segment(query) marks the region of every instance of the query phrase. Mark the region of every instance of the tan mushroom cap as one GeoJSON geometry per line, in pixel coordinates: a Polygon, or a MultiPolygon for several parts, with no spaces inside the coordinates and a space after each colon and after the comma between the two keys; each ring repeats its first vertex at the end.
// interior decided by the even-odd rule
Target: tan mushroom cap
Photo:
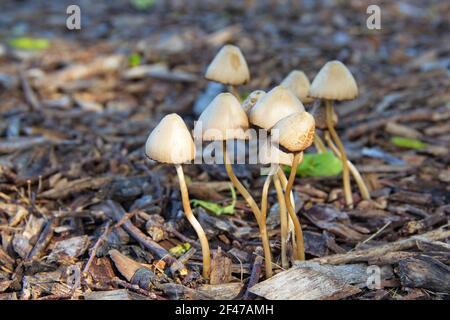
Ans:
{"type": "Polygon", "coordinates": [[[159,162],[174,164],[179,164],[191,161],[195,156],[195,146],[189,130],[183,120],[179,115],[173,113],[165,116],[150,134],[146,142],[145,148],[145,152],[148,157],[159,162]]]}
{"type": "Polygon", "coordinates": [[[310,87],[310,82],[306,75],[303,71],[299,70],[293,70],[283,80],[280,85],[292,91],[297,98],[303,103],[308,103],[314,100],[308,96],[309,91],[310,87]]]}
{"type": "Polygon", "coordinates": [[[266,93],[265,91],[261,90],[256,90],[252,92],[251,92],[247,98],[243,101],[242,106],[242,107],[247,114],[248,114],[251,109],[266,93]]]}
{"type": "MultiPolygon", "coordinates": [[[[321,103],[317,105],[316,105],[312,108],[311,113],[313,115],[315,122],[315,126],[320,129],[327,129],[326,116],[326,110],[325,106],[321,103]]],[[[338,117],[333,107],[332,112],[332,120],[333,126],[336,126],[338,122],[338,117]]]]}
{"type": "Polygon", "coordinates": [[[313,116],[307,112],[298,112],[280,120],[272,129],[271,132],[278,129],[278,135],[273,136],[275,141],[288,150],[292,152],[297,152],[302,151],[309,147],[314,142],[315,122],[313,116]]]}
{"type": "Polygon", "coordinates": [[[222,47],[208,67],[205,76],[206,79],[230,85],[239,85],[247,83],[250,78],[249,70],[245,59],[240,49],[233,45],[226,45],[222,47]]]}
{"type": "Polygon", "coordinates": [[[230,93],[221,93],[214,98],[213,100],[202,113],[195,125],[194,130],[194,135],[195,139],[202,139],[206,141],[219,141],[231,139],[239,139],[243,140],[248,138],[247,130],[249,126],[247,115],[234,95],[230,93]]]}
{"type": "Polygon", "coordinates": [[[258,126],[267,130],[269,130],[281,119],[295,113],[305,111],[304,107],[300,100],[289,90],[281,86],[277,86],[262,97],[254,106],[250,111],[249,118],[251,124],[258,126]]]}
{"type": "Polygon", "coordinates": [[[332,100],[350,100],[356,98],[358,94],[358,88],[355,80],[353,76],[346,66],[341,61],[330,61],[323,66],[312,82],[309,93],[309,97],[332,100]]]}
{"type": "Polygon", "coordinates": [[[274,144],[269,142],[262,144],[259,150],[258,158],[260,163],[265,165],[272,164],[291,165],[293,160],[293,153],[287,153],[281,150],[274,144]]]}

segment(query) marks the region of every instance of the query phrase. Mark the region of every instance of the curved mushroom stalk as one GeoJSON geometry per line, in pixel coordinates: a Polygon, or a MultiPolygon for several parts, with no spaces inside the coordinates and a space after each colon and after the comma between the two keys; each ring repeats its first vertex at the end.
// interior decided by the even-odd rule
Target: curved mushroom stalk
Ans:
{"type": "MultiPolygon", "coordinates": [[[[371,201],[371,197],[368,189],[364,181],[356,167],[348,160],[347,161],[350,172],[354,178],[356,182],[361,195],[364,200],[366,200],[371,201]]],[[[341,159],[342,158],[340,153],[338,149],[334,144],[329,134],[325,133],[325,139],[327,143],[331,149],[336,155],[337,157],[341,159]]]]}
{"type": "Polygon", "coordinates": [[[210,257],[210,252],[208,240],[204,231],[202,227],[194,215],[191,208],[189,199],[188,190],[186,184],[182,167],[180,164],[176,164],[175,166],[177,173],[180,187],[180,191],[182,196],[182,202],[185,215],[188,220],[196,232],[201,244],[203,260],[203,271],[202,273],[204,278],[209,279],[211,262],[210,257]]]}
{"type": "Polygon", "coordinates": [[[265,218],[263,219],[260,209],[251,195],[248,191],[235,175],[232,167],[230,159],[228,157],[227,149],[226,140],[223,140],[223,154],[226,171],[231,181],[234,186],[246,201],[250,207],[253,213],[258,224],[261,236],[265,259],[265,266],[266,278],[270,278],[272,275],[272,266],[270,245],[266,227],[265,222],[265,218]]]}
{"type": "Polygon", "coordinates": [[[279,166],[277,166],[277,172],[272,177],[276,191],[279,207],[280,220],[281,238],[281,259],[282,267],[286,269],[289,267],[289,264],[287,256],[287,249],[288,227],[288,222],[286,206],[284,195],[279,176],[278,177],[279,166]]]}
{"type": "Polygon", "coordinates": [[[342,174],[343,178],[343,185],[344,193],[346,204],[349,208],[353,208],[353,200],[350,182],[350,178],[348,162],[346,153],[343,144],[334,128],[333,121],[333,108],[332,101],[328,100],[325,100],[326,110],[326,119],[328,131],[330,132],[331,136],[335,142],[339,151],[341,155],[341,159],[343,170],[342,174]]]}
{"type": "Polygon", "coordinates": [[[291,193],[296,174],[296,169],[299,163],[302,156],[302,152],[295,153],[292,165],[291,170],[286,188],[285,197],[286,204],[288,212],[294,224],[294,228],[296,236],[296,246],[297,258],[300,260],[305,260],[304,244],[302,228],[299,220],[294,210],[290,195],[291,193]]]}

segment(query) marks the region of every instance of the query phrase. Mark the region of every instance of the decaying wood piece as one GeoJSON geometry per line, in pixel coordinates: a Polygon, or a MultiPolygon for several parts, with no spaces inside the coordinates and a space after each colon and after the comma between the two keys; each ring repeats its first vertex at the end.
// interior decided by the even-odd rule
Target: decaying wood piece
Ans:
{"type": "Polygon", "coordinates": [[[48,257],[48,261],[58,261],[66,257],[74,257],[72,258],[78,257],[84,254],[88,247],[90,242],[88,236],[84,235],[86,236],[81,236],[69,238],[58,242],[54,246],[52,251],[48,257]]]}
{"type": "Polygon", "coordinates": [[[310,268],[304,268],[300,266],[296,266],[288,270],[280,273],[267,280],[257,284],[249,289],[252,293],[270,300],[329,300],[340,299],[354,295],[361,291],[357,287],[350,285],[327,274],[326,272],[314,270],[310,268]]]}
{"type": "Polygon", "coordinates": [[[256,284],[257,284],[260,278],[263,261],[263,251],[262,247],[257,247],[255,250],[255,257],[251,271],[250,277],[248,281],[247,288],[247,289],[243,297],[244,301],[252,298],[255,296],[250,292],[250,288],[251,288],[256,284]]]}
{"type": "Polygon", "coordinates": [[[13,271],[14,263],[14,259],[12,259],[0,246],[0,268],[2,267],[6,269],[8,272],[12,272],[13,271]]]}
{"type": "Polygon", "coordinates": [[[399,251],[409,249],[416,246],[416,240],[441,240],[450,237],[450,230],[446,230],[445,227],[419,235],[413,236],[409,238],[400,240],[384,245],[362,250],[358,250],[343,254],[338,254],[312,260],[321,262],[319,263],[336,264],[341,264],[367,261],[384,255],[390,252],[399,251]]]}
{"type": "Polygon", "coordinates": [[[198,288],[199,292],[208,296],[213,299],[222,300],[231,300],[237,297],[242,290],[243,286],[243,283],[237,282],[227,283],[213,285],[211,284],[205,284],[198,288]]]}
{"type": "Polygon", "coordinates": [[[81,178],[67,183],[60,187],[54,189],[48,190],[39,194],[39,197],[51,199],[58,199],[63,198],[71,194],[83,191],[87,189],[97,189],[109,183],[113,180],[113,176],[103,176],[105,177],[87,178],[81,178]]]}
{"type": "Polygon", "coordinates": [[[147,297],[130,291],[126,289],[116,289],[118,290],[102,291],[98,291],[89,293],[84,296],[86,300],[147,300],[151,299],[147,297]]]}
{"type": "Polygon", "coordinates": [[[231,281],[231,274],[232,268],[231,270],[232,263],[231,259],[224,255],[220,247],[214,254],[211,263],[210,284],[213,285],[228,283],[231,281]]]}
{"type": "Polygon", "coordinates": [[[399,262],[398,272],[402,285],[406,287],[417,288],[422,288],[434,291],[438,293],[450,293],[450,267],[428,256],[423,255],[412,258],[408,258],[399,262]]]}

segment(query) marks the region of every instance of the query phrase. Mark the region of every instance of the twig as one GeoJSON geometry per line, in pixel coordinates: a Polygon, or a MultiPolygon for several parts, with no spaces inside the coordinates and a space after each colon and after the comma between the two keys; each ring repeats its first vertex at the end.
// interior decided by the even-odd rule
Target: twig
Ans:
{"type": "Polygon", "coordinates": [[[19,70],[19,77],[21,81],[22,88],[25,98],[26,102],[28,103],[30,107],[30,111],[37,111],[41,109],[42,109],[42,107],[38,99],[32,89],[29,83],[23,70],[19,70]]]}
{"type": "Polygon", "coordinates": [[[84,270],[83,268],[83,273],[89,272],[88,271],[89,269],[95,256],[99,246],[105,241],[110,231],[110,227],[111,221],[108,221],[105,227],[105,229],[101,236],[99,237],[97,241],[93,247],[91,252],[87,263],[86,264],[84,270]]]}
{"type": "Polygon", "coordinates": [[[263,251],[261,247],[257,247],[254,254],[256,255],[254,262],[251,272],[251,274],[248,282],[246,291],[243,297],[244,300],[248,300],[252,299],[256,296],[248,290],[258,283],[261,274],[261,270],[263,262],[263,256],[262,258],[263,251]]]}
{"type": "Polygon", "coordinates": [[[445,239],[450,237],[450,230],[445,230],[446,225],[436,230],[420,235],[413,236],[409,238],[400,240],[384,245],[371,248],[364,250],[359,250],[343,254],[338,254],[311,260],[312,261],[317,261],[321,263],[334,264],[343,264],[355,262],[364,262],[386,254],[390,252],[399,251],[409,249],[416,246],[416,240],[432,240],[430,241],[445,239]]]}

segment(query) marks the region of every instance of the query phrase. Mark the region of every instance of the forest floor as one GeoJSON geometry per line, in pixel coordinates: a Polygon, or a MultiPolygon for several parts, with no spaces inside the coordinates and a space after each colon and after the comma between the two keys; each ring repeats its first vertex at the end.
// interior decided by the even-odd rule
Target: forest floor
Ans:
{"type": "MultiPolygon", "coordinates": [[[[106,1],[78,1],[81,8],[81,31],[66,30],[66,7],[75,1],[5,1],[1,3],[0,29],[0,299],[259,299],[263,297],[270,299],[447,299],[450,292],[450,251],[448,222],[450,211],[450,2],[440,1],[304,1],[302,6],[274,4],[270,1],[106,1]],[[143,146],[150,131],[166,113],[179,112],[191,129],[210,92],[224,90],[205,81],[203,72],[217,51],[228,42],[241,47],[251,71],[251,81],[238,89],[243,97],[255,89],[268,90],[279,83],[292,69],[302,69],[311,80],[327,60],[341,59],[356,77],[360,93],[357,99],[335,105],[340,120],[337,127],[350,157],[365,179],[377,206],[362,200],[353,185],[355,209],[345,209],[340,177],[300,177],[295,184],[298,212],[304,231],[307,260],[284,272],[280,266],[279,224],[276,191],[270,190],[268,225],[276,276],[264,282],[258,227],[245,201],[238,195],[234,214],[220,216],[197,207],[195,211],[207,233],[214,256],[214,280],[209,285],[201,276],[201,251],[195,234],[183,216],[175,169],[146,159],[143,146]],[[366,29],[366,7],[375,3],[381,7],[381,30],[366,29]],[[398,137],[410,139],[400,144],[398,137]]],[[[185,165],[191,198],[229,206],[232,197],[223,165],[185,165]]],[[[264,177],[259,175],[259,166],[235,165],[236,174],[247,186],[259,203],[264,177]]]]}

